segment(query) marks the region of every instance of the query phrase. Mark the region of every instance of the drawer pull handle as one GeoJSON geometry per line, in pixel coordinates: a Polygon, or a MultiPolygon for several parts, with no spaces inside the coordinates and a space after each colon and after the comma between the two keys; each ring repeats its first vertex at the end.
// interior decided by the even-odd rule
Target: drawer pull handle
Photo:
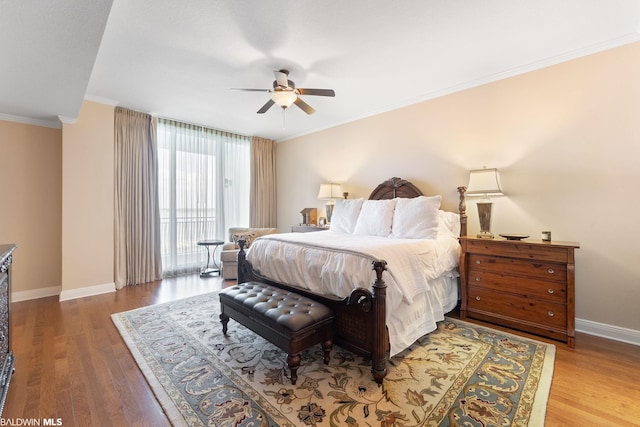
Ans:
{"type": "Polygon", "coordinates": [[[554,316],[554,312],[552,311],[548,311],[548,315],[549,317],[553,317],[554,316]]]}
{"type": "Polygon", "coordinates": [[[549,274],[554,274],[554,270],[553,268],[549,268],[548,271],[549,274]]]}
{"type": "Polygon", "coordinates": [[[476,277],[475,280],[476,282],[480,282],[481,281],[480,277],[476,277]]]}
{"type": "Polygon", "coordinates": [[[553,294],[554,292],[555,291],[551,288],[549,288],[548,291],[549,294],[553,294]]]}
{"type": "Polygon", "coordinates": [[[479,260],[475,260],[476,265],[477,264],[480,264],[482,262],[479,260]]]}
{"type": "Polygon", "coordinates": [[[475,300],[476,299],[478,301],[482,300],[481,299],[481,297],[480,296],[476,296],[475,300]]]}

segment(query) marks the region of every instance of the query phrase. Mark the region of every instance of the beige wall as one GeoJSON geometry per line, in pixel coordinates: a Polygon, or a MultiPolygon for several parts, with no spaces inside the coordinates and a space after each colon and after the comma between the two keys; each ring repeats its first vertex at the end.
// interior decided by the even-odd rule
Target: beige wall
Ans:
{"type": "MultiPolygon", "coordinates": [[[[633,215],[639,211],[640,199],[635,196],[640,177],[640,42],[443,97],[278,144],[278,226],[283,232],[299,221],[299,211],[305,207],[323,207],[316,197],[319,184],[327,181],[340,182],[355,197],[366,197],[377,184],[390,177],[397,176],[413,181],[426,193],[443,195],[445,209],[457,209],[456,187],[467,183],[469,168],[499,167],[506,196],[494,198],[493,232],[526,233],[538,239],[542,230],[552,230],[554,240],[579,241],[582,247],[577,251],[576,315],[582,326],[590,322],[630,329],[640,342],[640,270],[636,268],[640,222],[633,215]]],[[[479,230],[475,204],[469,200],[470,235],[479,230]]]]}
{"type": "Polygon", "coordinates": [[[61,163],[62,143],[61,130],[5,121],[0,121],[0,243],[16,243],[19,247],[14,254],[12,269],[12,288],[14,300],[42,296],[44,292],[50,295],[59,293],[61,279],[61,163]]]}
{"type": "Polygon", "coordinates": [[[0,214],[0,242],[19,244],[14,256],[12,288],[14,301],[60,294],[61,300],[114,291],[113,211],[114,183],[114,107],[90,102],[85,102],[76,123],[63,125],[62,130],[0,120],[0,180],[3,184],[0,214]]]}
{"type": "Polygon", "coordinates": [[[114,189],[114,107],[90,102],[84,102],[76,123],[63,125],[62,174],[62,287],[61,300],[103,292],[114,291],[114,242],[113,231],[114,189]]]}

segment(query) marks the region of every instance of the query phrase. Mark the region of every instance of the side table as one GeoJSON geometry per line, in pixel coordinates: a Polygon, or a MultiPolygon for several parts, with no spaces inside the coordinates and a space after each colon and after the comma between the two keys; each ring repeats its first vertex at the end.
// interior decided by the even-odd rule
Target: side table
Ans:
{"type": "Polygon", "coordinates": [[[575,344],[575,260],[574,251],[579,248],[578,242],[545,242],[538,240],[520,240],[484,239],[466,236],[460,238],[462,249],[460,263],[461,290],[462,294],[460,316],[463,321],[468,317],[481,320],[563,341],[572,349],[575,344]]]}
{"type": "Polygon", "coordinates": [[[318,231],[329,230],[329,226],[304,225],[295,225],[291,227],[291,231],[294,232],[302,233],[309,232],[314,232],[318,231]]]}
{"type": "Polygon", "coordinates": [[[197,245],[206,247],[207,253],[207,264],[200,272],[200,277],[206,276],[210,276],[214,274],[220,275],[220,269],[219,265],[215,262],[215,252],[218,246],[225,244],[220,240],[201,240],[197,242],[197,245]],[[213,246],[213,250],[211,252],[210,247],[213,246]]]}

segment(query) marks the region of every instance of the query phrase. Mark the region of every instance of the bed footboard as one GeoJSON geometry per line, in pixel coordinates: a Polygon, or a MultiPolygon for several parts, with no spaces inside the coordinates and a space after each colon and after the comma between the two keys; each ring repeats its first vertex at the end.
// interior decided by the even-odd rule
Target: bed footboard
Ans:
{"type": "Polygon", "coordinates": [[[323,303],[331,307],[335,314],[334,342],[344,348],[355,353],[371,359],[371,372],[375,381],[381,383],[387,373],[387,361],[389,349],[388,332],[386,326],[386,284],[381,276],[386,269],[386,262],[382,260],[373,261],[372,265],[376,275],[376,279],[372,286],[371,290],[360,288],[354,289],[347,298],[340,298],[316,294],[304,288],[276,282],[257,273],[246,259],[243,240],[238,240],[240,250],[238,254],[238,283],[253,281],[265,283],[300,294],[323,303]]]}

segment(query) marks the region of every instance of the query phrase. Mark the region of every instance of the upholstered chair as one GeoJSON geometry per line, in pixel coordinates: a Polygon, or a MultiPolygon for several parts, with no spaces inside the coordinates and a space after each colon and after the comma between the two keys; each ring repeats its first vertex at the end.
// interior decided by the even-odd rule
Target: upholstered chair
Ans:
{"type": "Polygon", "coordinates": [[[245,250],[249,247],[255,238],[265,235],[278,233],[276,228],[251,228],[233,227],[229,229],[228,238],[229,242],[223,245],[220,257],[222,264],[222,275],[225,280],[237,279],[237,255],[239,251],[239,247],[237,243],[238,239],[243,239],[246,241],[245,246],[245,250]]]}

